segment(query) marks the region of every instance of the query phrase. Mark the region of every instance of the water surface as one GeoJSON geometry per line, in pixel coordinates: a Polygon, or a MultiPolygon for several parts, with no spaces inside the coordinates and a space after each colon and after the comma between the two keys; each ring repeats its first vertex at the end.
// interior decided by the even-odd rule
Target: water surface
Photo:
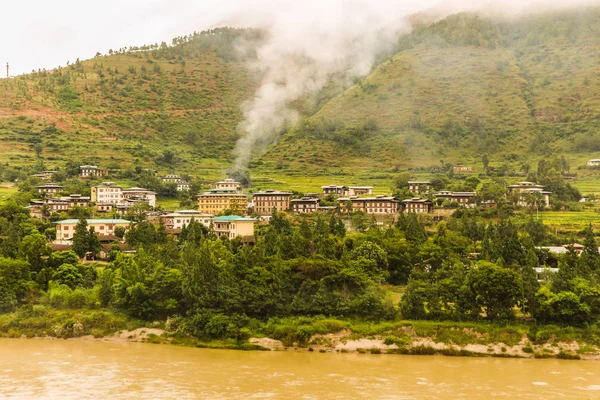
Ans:
{"type": "Polygon", "coordinates": [[[157,399],[250,399],[254,398],[317,399],[440,399],[444,398],[461,399],[600,399],[600,361],[543,360],[484,358],[460,358],[437,356],[413,356],[292,352],[252,352],[198,349],[166,345],[65,340],[0,339],[0,399],[157,399]]]}

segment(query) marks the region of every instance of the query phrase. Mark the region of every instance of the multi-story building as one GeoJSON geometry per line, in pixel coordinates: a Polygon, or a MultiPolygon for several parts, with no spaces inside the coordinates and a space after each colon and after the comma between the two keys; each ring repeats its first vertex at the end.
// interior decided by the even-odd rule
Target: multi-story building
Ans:
{"type": "Polygon", "coordinates": [[[432,211],[433,205],[431,201],[424,199],[416,197],[416,198],[407,199],[402,201],[404,212],[413,213],[428,213],[432,211]]]}
{"type": "Polygon", "coordinates": [[[108,170],[106,169],[101,169],[94,165],[84,165],[79,167],[80,170],[79,175],[80,178],[95,177],[101,177],[108,176],[108,170]]]}
{"type": "Polygon", "coordinates": [[[190,184],[179,176],[180,175],[173,174],[169,174],[171,175],[165,175],[162,179],[163,183],[167,184],[174,183],[177,185],[176,188],[177,191],[189,191],[190,189],[190,184]]]}
{"type": "Polygon", "coordinates": [[[347,191],[345,195],[350,196],[371,195],[373,192],[373,188],[370,186],[349,186],[347,191]]]}
{"type": "MultiPolygon", "coordinates": [[[[87,219],[88,229],[93,227],[95,232],[100,238],[108,236],[113,236],[115,232],[114,231],[116,227],[121,227],[128,229],[131,222],[127,220],[113,219],[87,219]]],[[[56,241],[71,241],[75,232],[75,229],[79,221],[78,219],[69,219],[55,222],[56,226],[56,241]]]]}
{"type": "Polygon", "coordinates": [[[409,190],[411,193],[418,194],[428,194],[430,190],[431,186],[431,182],[427,181],[409,181],[408,184],[409,190]]]}
{"type": "Polygon", "coordinates": [[[394,197],[379,195],[374,197],[355,197],[339,198],[340,208],[342,212],[353,212],[360,211],[374,215],[387,215],[396,213],[399,209],[399,201],[394,197]],[[350,203],[351,207],[348,206],[350,203]]]}
{"type": "Polygon", "coordinates": [[[208,227],[210,226],[211,219],[213,216],[209,214],[204,214],[196,210],[181,210],[166,214],[160,216],[160,221],[164,223],[167,229],[181,229],[185,226],[189,225],[192,219],[196,222],[199,222],[208,227]]]}
{"type": "Polygon", "coordinates": [[[45,184],[36,186],[37,189],[40,194],[44,194],[47,197],[54,197],[59,194],[64,190],[64,186],[59,185],[51,183],[47,183],[49,184],[45,184]]]}
{"type": "Polygon", "coordinates": [[[295,214],[300,214],[313,213],[319,210],[320,201],[318,198],[310,197],[303,197],[299,199],[291,199],[292,212],[295,214]]]}
{"type": "Polygon", "coordinates": [[[76,206],[83,207],[89,207],[90,197],[82,196],[78,194],[72,194],[68,196],[58,197],[53,197],[37,200],[32,200],[30,203],[32,212],[38,214],[38,210],[41,213],[43,207],[46,206],[49,212],[60,212],[67,211],[76,206]]]}
{"type": "Polygon", "coordinates": [[[253,194],[253,198],[254,212],[263,215],[271,215],[274,211],[278,212],[287,211],[290,209],[290,201],[293,193],[270,190],[265,191],[261,191],[253,194]]]}
{"type": "Polygon", "coordinates": [[[323,194],[325,195],[329,195],[342,196],[346,195],[348,188],[345,186],[334,185],[331,185],[327,186],[322,186],[323,194]]]}
{"type": "Polygon", "coordinates": [[[122,202],[123,196],[122,191],[123,191],[122,187],[117,185],[113,182],[104,182],[100,185],[96,185],[91,187],[91,201],[95,203],[118,204],[122,202]]]}
{"type": "Polygon", "coordinates": [[[218,236],[225,235],[229,238],[232,239],[240,235],[244,241],[253,242],[254,240],[254,225],[256,220],[252,218],[236,216],[221,216],[219,217],[215,217],[211,219],[211,225],[213,230],[218,236]]]}
{"type": "Polygon", "coordinates": [[[457,192],[445,191],[441,191],[433,195],[436,199],[446,199],[449,201],[458,203],[463,206],[470,207],[474,206],[473,201],[476,195],[476,192],[457,192]]]}
{"type": "Polygon", "coordinates": [[[240,193],[242,190],[242,183],[238,182],[233,179],[228,178],[215,184],[215,189],[222,190],[234,190],[236,193],[240,193]]]}
{"type": "Polygon", "coordinates": [[[40,173],[31,175],[32,177],[36,177],[37,178],[41,181],[49,181],[51,180],[53,175],[59,171],[52,170],[50,171],[41,171],[40,173]]]}
{"type": "Polygon", "coordinates": [[[514,193],[519,193],[519,198],[517,204],[521,206],[527,206],[529,202],[526,195],[538,196],[544,202],[543,207],[550,207],[550,196],[553,192],[545,191],[544,186],[536,184],[532,182],[523,181],[512,185],[508,185],[508,190],[509,194],[514,193]]]}
{"type": "Polygon", "coordinates": [[[139,202],[144,202],[148,203],[148,205],[152,207],[156,207],[156,193],[144,188],[135,187],[133,188],[122,189],[122,193],[123,203],[128,202],[128,200],[139,202]]]}
{"type": "Polygon", "coordinates": [[[248,199],[246,195],[240,193],[235,189],[213,189],[197,196],[198,210],[203,213],[216,215],[226,210],[233,210],[239,212],[246,212],[248,205],[248,199]]]}

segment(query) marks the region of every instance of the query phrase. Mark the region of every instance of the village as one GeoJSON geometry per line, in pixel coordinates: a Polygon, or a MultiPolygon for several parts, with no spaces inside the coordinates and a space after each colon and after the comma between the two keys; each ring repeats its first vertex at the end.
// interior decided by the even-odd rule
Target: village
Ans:
{"type": "MultiPolygon", "coordinates": [[[[163,224],[167,234],[177,236],[193,221],[201,223],[219,236],[223,235],[230,239],[240,237],[246,244],[255,242],[255,224],[267,224],[273,213],[288,213],[298,215],[336,212],[342,215],[361,213],[380,223],[393,221],[399,213],[406,213],[432,216],[434,220],[439,220],[457,207],[487,209],[496,207],[496,201],[483,199],[474,191],[462,191],[436,190],[430,181],[408,181],[405,188],[411,197],[403,199],[387,194],[374,194],[372,186],[330,185],[322,186],[319,193],[302,193],[274,190],[253,190],[230,178],[212,184],[212,188],[192,196],[197,207],[190,209],[163,209],[158,206],[157,192],[141,187],[126,187],[107,180],[99,183],[90,183],[90,195],[86,196],[76,193],[66,193],[64,185],[53,183],[52,178],[57,171],[44,171],[32,176],[41,182],[36,187],[39,197],[30,201],[29,209],[32,216],[53,221],[56,227],[56,237],[51,243],[56,250],[65,250],[71,248],[76,225],[81,218],[56,219],[60,216],[78,210],[88,210],[87,225],[93,228],[103,247],[98,257],[104,258],[109,250],[117,247],[124,251],[130,250],[125,239],[125,232],[134,224],[142,219],[155,224],[163,224]]],[[[531,182],[521,181],[507,186],[505,196],[518,207],[532,206],[539,210],[549,207],[551,193],[542,186],[531,182]]],[[[109,171],[94,165],[81,165],[79,169],[79,180],[98,179],[103,180],[109,178],[109,171]]],[[[190,192],[191,184],[175,173],[159,177],[163,183],[174,185],[178,192],[190,192]]],[[[455,172],[471,172],[472,167],[456,166],[455,172]]]]}

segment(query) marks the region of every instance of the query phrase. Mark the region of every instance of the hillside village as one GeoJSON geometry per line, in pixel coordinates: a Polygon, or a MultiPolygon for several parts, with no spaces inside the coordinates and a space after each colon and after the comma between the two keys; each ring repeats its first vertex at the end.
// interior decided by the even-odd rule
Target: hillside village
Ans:
{"type": "MultiPolygon", "coordinates": [[[[154,191],[141,187],[127,187],[104,179],[110,178],[110,171],[94,165],[81,165],[76,180],[89,186],[89,196],[68,192],[64,183],[53,183],[53,177],[61,172],[54,170],[44,171],[31,175],[31,179],[40,182],[35,185],[36,198],[31,199],[28,208],[33,217],[52,221],[56,227],[56,234],[52,245],[57,249],[67,249],[71,247],[76,226],[80,219],[85,219],[89,227],[93,229],[103,247],[98,255],[103,259],[114,246],[124,251],[129,250],[125,238],[125,232],[136,223],[145,220],[164,227],[166,233],[178,237],[192,221],[199,222],[219,236],[224,235],[230,239],[240,237],[244,243],[255,242],[255,224],[268,224],[273,213],[286,213],[300,216],[318,213],[337,213],[341,215],[363,215],[369,217],[377,224],[393,223],[399,214],[431,215],[432,219],[440,221],[456,208],[477,208],[483,211],[498,207],[497,200],[485,198],[475,191],[461,191],[437,190],[432,182],[424,180],[405,181],[402,193],[404,198],[394,195],[373,193],[373,186],[331,185],[322,186],[319,193],[302,193],[278,190],[256,190],[230,178],[213,183],[210,188],[197,194],[191,193],[190,183],[176,173],[157,177],[159,181],[172,187],[175,191],[188,193],[194,208],[182,209],[166,209],[158,206],[159,195],[154,191]],[[79,218],[60,218],[64,216],[79,218]]],[[[501,201],[519,208],[533,208],[538,211],[551,207],[552,192],[545,190],[544,186],[529,181],[520,181],[506,186],[504,195],[501,201]]],[[[472,173],[472,167],[454,167],[454,172],[472,173]]],[[[347,221],[348,228],[352,229],[352,223],[347,221]]],[[[589,166],[594,166],[592,159],[589,166]]]]}

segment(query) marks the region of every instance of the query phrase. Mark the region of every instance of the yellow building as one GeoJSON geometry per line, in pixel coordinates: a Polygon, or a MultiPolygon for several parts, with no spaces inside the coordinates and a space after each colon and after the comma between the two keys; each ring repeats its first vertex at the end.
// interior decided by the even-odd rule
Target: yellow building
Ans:
{"type": "Polygon", "coordinates": [[[214,189],[197,196],[198,210],[203,213],[215,215],[228,209],[245,213],[248,205],[248,200],[246,195],[238,193],[236,190],[226,189],[214,189]]]}
{"type": "Polygon", "coordinates": [[[219,216],[211,219],[211,225],[213,230],[218,236],[225,235],[231,239],[240,236],[246,241],[254,241],[254,225],[256,220],[252,218],[235,216],[219,216]]]}

